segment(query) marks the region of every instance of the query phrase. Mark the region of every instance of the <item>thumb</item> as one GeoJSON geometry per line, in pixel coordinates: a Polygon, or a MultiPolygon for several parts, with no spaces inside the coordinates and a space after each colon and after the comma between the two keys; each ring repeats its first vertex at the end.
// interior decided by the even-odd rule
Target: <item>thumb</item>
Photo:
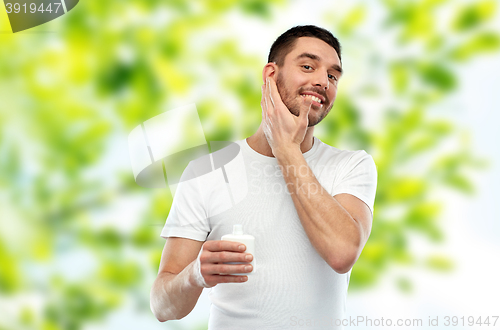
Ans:
{"type": "Polygon", "coordinates": [[[307,127],[308,125],[308,115],[311,109],[312,104],[312,100],[309,104],[309,106],[306,111],[301,111],[299,115],[299,121],[307,123],[306,124],[307,127]]]}

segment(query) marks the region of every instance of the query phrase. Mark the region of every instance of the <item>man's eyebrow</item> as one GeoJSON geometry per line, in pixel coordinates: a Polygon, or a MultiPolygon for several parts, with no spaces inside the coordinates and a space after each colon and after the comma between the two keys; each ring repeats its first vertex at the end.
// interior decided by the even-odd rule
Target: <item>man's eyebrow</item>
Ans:
{"type": "MultiPolygon", "coordinates": [[[[320,61],[322,59],[317,55],[309,53],[306,52],[301,54],[296,57],[296,60],[298,60],[302,58],[309,58],[316,61],[320,61]]],[[[343,74],[343,70],[342,69],[339,65],[335,64],[331,66],[331,68],[337,71],[342,75],[343,74]]]]}
{"type": "Polygon", "coordinates": [[[304,53],[300,54],[300,55],[296,57],[296,60],[306,57],[307,58],[309,58],[313,60],[319,61],[321,60],[320,57],[314,54],[308,53],[304,53]]]}

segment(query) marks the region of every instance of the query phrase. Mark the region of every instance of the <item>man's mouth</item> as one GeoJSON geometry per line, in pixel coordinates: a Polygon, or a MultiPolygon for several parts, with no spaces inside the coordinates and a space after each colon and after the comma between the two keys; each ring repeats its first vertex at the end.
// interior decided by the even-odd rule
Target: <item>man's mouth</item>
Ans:
{"type": "Polygon", "coordinates": [[[313,105],[315,103],[320,106],[322,106],[324,101],[324,99],[322,96],[318,96],[311,94],[313,93],[307,93],[307,92],[300,95],[304,98],[304,99],[309,98],[313,101],[313,105]]]}

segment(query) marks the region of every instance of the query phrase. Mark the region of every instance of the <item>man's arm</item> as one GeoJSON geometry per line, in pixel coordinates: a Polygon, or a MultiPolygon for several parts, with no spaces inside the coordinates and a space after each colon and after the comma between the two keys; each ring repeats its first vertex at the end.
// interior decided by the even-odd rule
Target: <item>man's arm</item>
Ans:
{"type": "Polygon", "coordinates": [[[159,321],[163,322],[168,320],[177,319],[181,319],[190,313],[194,307],[203,289],[203,287],[196,284],[192,277],[197,256],[202,246],[203,242],[184,238],[170,237],[166,241],[161,258],[158,275],[151,290],[150,301],[151,310],[159,321]]]}
{"type": "Polygon", "coordinates": [[[203,242],[184,238],[168,237],[163,250],[158,275],[152,287],[150,298],[150,307],[157,319],[162,322],[169,320],[180,319],[189,314],[195,306],[204,287],[212,287],[220,283],[238,282],[242,283],[248,280],[248,276],[222,275],[220,274],[242,273],[252,271],[252,266],[247,264],[227,265],[226,262],[250,262],[254,256],[244,252],[245,248],[243,243],[216,240],[203,242]]]}
{"type": "Polygon", "coordinates": [[[338,273],[344,273],[350,270],[358,258],[369,236],[371,230],[372,216],[370,209],[363,201],[349,194],[340,194],[332,197],[320,184],[305,160],[300,149],[290,149],[276,158],[281,166],[285,181],[304,229],[309,239],[322,258],[338,273]]]}
{"type": "Polygon", "coordinates": [[[322,258],[338,273],[344,273],[350,270],[358,258],[369,236],[371,229],[372,216],[369,207],[359,199],[349,194],[343,194],[333,197],[323,188],[314,175],[303,156],[300,146],[306,134],[308,126],[308,114],[310,110],[301,110],[299,116],[292,115],[281,99],[274,78],[268,77],[262,89],[262,98],[261,102],[264,127],[264,132],[274,155],[281,167],[286,184],[298,213],[299,217],[309,239],[322,258]]]}

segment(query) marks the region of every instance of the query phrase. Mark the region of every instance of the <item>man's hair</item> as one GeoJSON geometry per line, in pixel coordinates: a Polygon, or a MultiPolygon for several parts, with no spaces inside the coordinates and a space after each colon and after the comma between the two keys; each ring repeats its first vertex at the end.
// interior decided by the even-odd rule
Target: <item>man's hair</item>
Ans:
{"type": "Polygon", "coordinates": [[[275,40],[271,47],[267,63],[274,62],[279,66],[283,66],[285,57],[293,48],[297,39],[301,37],[312,37],[317,38],[325,42],[334,48],[340,60],[341,60],[341,47],[339,41],[328,30],[312,25],[306,25],[302,26],[296,26],[286,31],[275,40]]]}

